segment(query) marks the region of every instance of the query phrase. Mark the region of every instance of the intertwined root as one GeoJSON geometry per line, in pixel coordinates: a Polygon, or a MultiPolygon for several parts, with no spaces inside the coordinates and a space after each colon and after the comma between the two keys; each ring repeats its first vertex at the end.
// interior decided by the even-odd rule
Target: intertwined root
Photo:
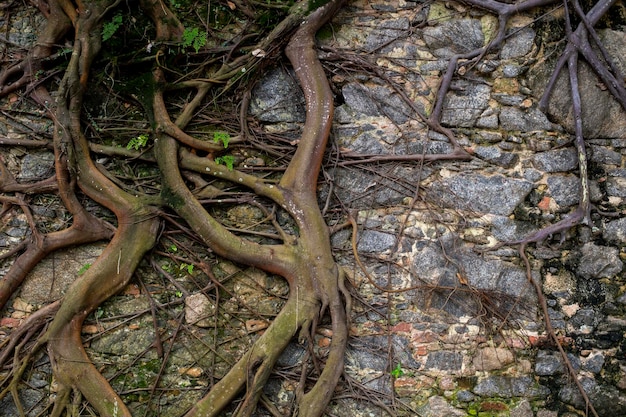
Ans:
{"type": "MultiPolygon", "coordinates": [[[[54,317],[46,331],[39,338],[35,348],[46,346],[58,388],[52,415],[61,415],[68,408],[71,391],[78,391],[100,415],[131,416],[130,412],[108,382],[92,364],[83,347],[80,331],[85,318],[102,303],[127,285],[140,261],[157,240],[160,221],[157,213],[161,205],[174,209],[215,252],[231,259],[283,275],[291,285],[291,295],[282,312],[249,351],[188,415],[218,415],[245,386],[244,400],[237,413],[240,417],[252,414],[278,357],[295,334],[302,333],[309,341],[321,316],[329,311],[334,336],[325,365],[311,389],[307,388],[308,367],[304,365],[301,386],[298,390],[298,415],[315,417],[322,414],[342,373],[347,334],[346,294],[341,295],[339,269],[333,260],[327,227],[316,203],[316,184],[332,119],[332,94],[314,48],[313,36],[341,5],[342,1],[332,2],[309,15],[308,2],[298,2],[286,20],[260,44],[274,41],[305,20],[294,37],[297,44],[291,58],[308,97],[307,125],[294,159],[279,186],[270,185],[255,177],[234,171],[232,181],[242,183],[284,207],[300,227],[301,235],[297,238],[286,236],[284,245],[260,245],[232,234],[211,217],[193,195],[181,177],[179,163],[179,143],[210,152],[220,150],[215,144],[204,149],[204,144],[182,131],[212,84],[200,81],[196,97],[175,122],[171,121],[160,87],[145,98],[152,102],[148,117],[155,121],[157,161],[163,174],[162,200],[129,194],[107,178],[91,160],[88,140],[81,125],[80,116],[92,64],[99,53],[102,18],[117,3],[112,0],[73,5],[60,1],[51,4],[50,18],[39,43],[26,60],[6,70],[0,79],[3,95],[34,83],[34,75],[51,52],[51,47],[71,28],[75,31],[72,55],[58,92],[58,99],[50,111],[54,123],[54,148],[57,159],[56,179],[63,202],[75,216],[73,226],[57,235],[43,236],[33,250],[39,258],[21,256],[16,265],[25,265],[21,279],[43,256],[64,245],[94,239],[111,238],[110,242],[94,264],[70,286],[65,297],[55,306],[54,317]],[[88,196],[113,212],[118,220],[115,231],[88,215],[75,196],[76,185],[88,196]]],[[[145,0],[139,3],[155,23],[158,41],[173,42],[180,40],[183,30],[178,18],[160,2],[145,0]]],[[[21,411],[16,389],[28,359],[15,364],[14,377],[3,394],[11,393],[21,411]]],[[[244,67],[250,58],[246,57],[217,72],[216,81],[244,67]]],[[[165,86],[167,82],[164,71],[157,66],[152,72],[154,86],[165,86]]],[[[12,274],[15,289],[20,283],[16,267],[12,274]]],[[[217,165],[212,159],[203,159],[202,164],[217,165]]],[[[15,343],[11,351],[20,351],[15,343]]]]}
{"type": "MultiPolygon", "coordinates": [[[[8,339],[0,356],[0,366],[29,349],[22,360],[16,360],[0,396],[12,395],[22,415],[17,387],[33,352],[46,345],[59,387],[52,415],[62,415],[68,406],[71,391],[78,391],[102,415],[130,416],[130,411],[85,354],[80,333],[85,317],[128,283],[140,261],[159,237],[160,211],[167,208],[177,213],[206,245],[221,256],[283,276],[290,284],[290,298],[272,324],[222,380],[188,413],[188,417],[217,415],[244,389],[243,400],[236,413],[239,417],[252,415],[279,354],[297,333],[302,340],[311,339],[320,318],[326,314],[331,317],[333,337],[325,364],[312,386],[307,383],[308,367],[304,364],[294,414],[310,417],[322,415],[343,371],[350,299],[331,251],[327,226],[317,204],[316,189],[318,177],[331,126],[333,97],[315,49],[314,35],[344,2],[335,0],[309,15],[309,1],[299,1],[284,20],[256,46],[264,51],[299,27],[286,50],[307,98],[307,120],[294,157],[278,184],[234,169],[226,171],[211,156],[222,147],[193,137],[184,130],[211,89],[228,82],[255,62],[248,53],[228,61],[207,78],[169,84],[167,71],[158,60],[151,70],[153,89],[143,97],[148,119],[153,122],[157,163],[162,175],[161,196],[148,198],[128,193],[103,175],[91,159],[88,140],[80,119],[91,67],[100,50],[103,17],[120,1],[106,0],[73,3],[67,0],[52,0],[46,12],[48,20],[38,40],[26,58],[6,68],[0,75],[0,97],[22,88],[47,109],[54,123],[55,180],[19,188],[2,163],[0,169],[3,190],[15,193],[57,190],[74,223],[67,230],[43,235],[32,222],[33,239],[25,247],[0,285],[0,306],[5,304],[31,269],[46,255],[69,245],[102,240],[111,240],[102,255],[71,287],[64,299],[40,310],[8,339]],[[181,168],[242,186],[267,199],[289,213],[299,230],[298,236],[290,235],[276,225],[283,244],[262,245],[233,234],[210,215],[184,182],[181,168]],[[36,76],[54,54],[53,49],[70,31],[74,31],[73,52],[54,103],[36,76]],[[88,213],[76,195],[76,188],[114,213],[119,226],[115,228],[88,213]],[[164,93],[168,89],[194,89],[196,93],[176,118],[170,116],[164,93]],[[47,330],[43,327],[49,317],[54,317],[47,330]],[[25,345],[37,338],[33,348],[25,345]]],[[[615,0],[601,0],[585,15],[576,1],[571,3],[582,23],[575,29],[566,21],[568,43],[539,105],[546,107],[557,78],[566,66],[571,88],[582,193],[579,207],[565,219],[517,242],[523,250],[525,246],[588,220],[590,205],[577,73],[578,57],[583,56],[626,110],[626,93],[622,75],[606,54],[593,28],[615,0]]],[[[495,39],[486,47],[452,57],[445,73],[430,117],[421,116],[426,125],[446,135],[455,146],[452,154],[427,156],[433,160],[468,158],[468,154],[456,143],[453,131],[440,125],[443,101],[460,66],[469,67],[504,42],[508,18],[520,11],[555,3],[555,0],[531,0],[514,4],[483,0],[464,0],[498,15],[499,27],[495,39]]],[[[141,9],[154,21],[157,42],[177,43],[185,31],[179,19],[161,1],[140,0],[141,9]]],[[[25,201],[17,197],[2,200],[3,205],[21,205],[29,218],[25,201]]],[[[421,154],[404,160],[428,159],[421,154]]]]}
{"type": "MultiPolygon", "coordinates": [[[[45,61],[52,56],[54,49],[73,26],[76,16],[76,12],[73,5],[69,1],[63,0],[54,0],[49,3],[49,10],[46,14],[46,23],[35,44],[24,59],[13,64],[0,73],[0,98],[20,89],[26,88],[26,92],[33,93],[38,85],[37,74],[43,68],[45,61]]],[[[45,106],[51,106],[53,102],[39,102],[45,106]]],[[[43,98],[36,94],[32,94],[37,99],[43,98]]]]}

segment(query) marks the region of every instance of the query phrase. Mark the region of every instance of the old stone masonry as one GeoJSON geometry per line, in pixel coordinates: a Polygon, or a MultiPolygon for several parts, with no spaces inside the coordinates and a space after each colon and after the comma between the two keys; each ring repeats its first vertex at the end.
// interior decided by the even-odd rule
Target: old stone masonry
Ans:
{"type": "MultiPolygon", "coordinates": [[[[340,198],[359,213],[360,234],[357,246],[378,286],[393,288],[422,287],[405,293],[387,295],[374,288],[357,268],[354,279],[372,304],[381,306],[380,315],[362,313],[355,318],[348,370],[367,385],[386,392],[391,391],[423,416],[488,416],[547,417],[584,415],[584,402],[566,371],[557,349],[547,339],[535,292],[528,281],[515,246],[482,252],[500,242],[515,241],[559,220],[577,207],[580,197],[577,154],[573,145],[571,101],[567,79],[561,77],[546,115],[536,106],[555,64],[560,16],[536,12],[512,18],[503,47],[489,54],[463,76],[456,77],[444,103],[442,124],[452,127],[460,144],[474,157],[466,162],[443,162],[427,165],[378,164],[367,171],[341,165],[332,171],[340,198]],[[403,266],[390,272],[386,262],[403,266]],[[394,369],[392,383],[382,376],[394,369]]],[[[459,3],[395,1],[354,1],[337,17],[331,31],[319,34],[339,104],[336,111],[333,138],[341,152],[372,155],[445,153],[453,148],[445,137],[428,129],[415,114],[415,106],[427,115],[449,57],[484,46],[495,36],[497,17],[459,3]],[[334,64],[339,50],[348,63],[334,64]],[[402,100],[400,90],[414,103],[402,100]]],[[[592,204],[610,216],[593,214],[592,223],[528,248],[533,278],[541,283],[551,320],[582,385],[601,416],[626,416],[626,394],[624,261],[626,257],[626,120],[623,109],[601,87],[588,66],[581,67],[584,124],[592,204]]],[[[297,85],[288,72],[276,69],[256,89],[250,111],[271,128],[287,129],[303,121],[304,111],[297,85]]],[[[626,69],[626,35],[620,25],[599,31],[603,41],[622,70],[626,69]]],[[[334,245],[350,251],[350,232],[335,234],[334,245]]],[[[357,415],[378,415],[361,410],[357,415]]]]}
{"type": "MultiPolygon", "coordinates": [[[[541,9],[515,16],[509,20],[504,44],[467,68],[461,63],[444,102],[441,125],[452,130],[459,145],[472,157],[465,160],[395,161],[377,156],[449,154],[454,149],[448,137],[427,126],[420,114],[428,118],[450,56],[488,45],[499,29],[496,15],[456,2],[391,0],[354,0],[318,36],[321,56],[335,94],[336,111],[324,177],[334,183],[320,190],[320,206],[336,198],[355,215],[359,230],[356,248],[364,268],[359,267],[352,251],[352,229],[343,229],[332,235],[332,244],[360,300],[353,305],[345,373],[380,402],[337,399],[328,411],[337,416],[384,416],[391,409],[398,415],[433,417],[464,416],[501,417],[585,416],[585,402],[547,331],[539,300],[516,245],[498,245],[521,239],[564,218],[577,207],[581,196],[578,158],[573,139],[573,115],[567,78],[560,79],[545,113],[537,105],[563,47],[562,12],[541,9]]],[[[531,266],[530,277],[541,285],[551,323],[578,379],[600,416],[626,416],[626,119],[624,111],[588,67],[581,63],[580,78],[592,213],[591,222],[525,247],[531,266]]],[[[303,95],[286,65],[270,69],[253,90],[249,112],[267,131],[287,135],[300,129],[305,115],[303,95]]],[[[153,340],[152,326],[118,327],[88,346],[90,356],[111,364],[127,355],[148,350],[153,340]]],[[[73,275],[103,249],[96,244],[84,252],[58,255],[53,262],[66,262],[52,288],[38,286],[35,276],[26,282],[18,299],[24,310],[58,298],[73,275]]],[[[6,152],[19,181],[45,179],[54,172],[54,158],[49,151],[26,152],[18,147],[6,152]]],[[[277,305],[256,287],[272,288],[275,294],[286,293],[286,285],[256,270],[245,272],[246,281],[234,289],[264,314],[274,314],[277,305]]],[[[616,20],[597,29],[604,46],[622,71],[626,74],[626,20],[616,20]]],[[[0,226],[0,250],[6,251],[29,234],[26,219],[16,216],[0,226]]],[[[194,387],[203,364],[186,365],[187,355],[172,355],[172,374],[194,387]]],[[[147,299],[132,294],[109,303],[116,315],[151,309],[147,299]]],[[[206,296],[191,296],[186,299],[186,325],[212,329],[217,322],[190,316],[206,302],[206,296]]],[[[68,220],[43,200],[33,210],[60,228],[68,220]]],[[[279,359],[279,366],[295,367],[306,349],[294,342],[279,359]]],[[[39,400],[34,388],[50,389],[49,373],[32,373],[33,405],[39,400]]],[[[9,35],[10,42],[27,45],[35,39],[26,28],[9,35]]],[[[289,403],[293,387],[273,386],[272,398],[289,403]]],[[[33,131],[50,130],[50,124],[44,119],[26,121],[33,131]]],[[[22,135],[2,119],[0,136],[22,135]]],[[[163,402],[164,415],[176,415],[181,405],[163,402]]],[[[254,216],[237,207],[227,214],[237,219],[254,216]]],[[[315,343],[322,350],[329,339],[322,328],[315,343]]],[[[224,274],[242,274],[233,264],[223,263],[224,274]]],[[[249,322],[246,335],[254,333],[265,322],[249,322]]],[[[15,316],[3,318],[2,326],[10,325],[15,316]]],[[[0,263],[0,277],[9,267],[0,263]]],[[[147,366],[135,372],[155,372],[147,366]]],[[[188,350],[196,348],[190,337],[188,350]]]]}

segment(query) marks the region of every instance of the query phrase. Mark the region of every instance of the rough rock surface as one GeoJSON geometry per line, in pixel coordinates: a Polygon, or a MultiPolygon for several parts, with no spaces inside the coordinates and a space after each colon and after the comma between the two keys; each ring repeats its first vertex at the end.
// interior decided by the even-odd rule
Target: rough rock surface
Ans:
{"type": "MultiPolygon", "coordinates": [[[[369,277],[354,264],[350,231],[341,230],[331,238],[340,263],[348,269],[350,281],[368,307],[354,303],[346,365],[347,375],[376,392],[396,396],[409,408],[398,411],[399,415],[549,417],[581,415],[584,411],[582,399],[564,371],[563,361],[546,336],[536,297],[515,246],[493,249],[498,242],[515,241],[565,217],[580,200],[578,157],[572,142],[572,116],[567,79],[561,77],[545,114],[536,105],[555,63],[546,57],[546,34],[553,25],[530,14],[513,18],[503,47],[455,79],[443,105],[443,124],[453,129],[460,144],[475,157],[468,161],[381,163],[364,166],[329,164],[324,174],[335,181],[332,189],[321,186],[320,206],[336,198],[355,215],[359,227],[357,246],[369,277]],[[380,287],[411,289],[401,293],[384,293],[374,287],[370,279],[380,287]],[[558,414],[572,406],[578,414],[558,414]]],[[[573,365],[601,416],[626,415],[626,274],[626,118],[586,65],[582,65],[581,83],[592,196],[595,207],[590,223],[526,248],[532,267],[531,277],[544,289],[551,319],[573,365]]],[[[332,140],[339,151],[373,155],[450,153],[452,146],[442,134],[428,130],[414,109],[430,113],[439,80],[450,56],[480,47],[492,38],[497,19],[485,12],[450,2],[355,0],[335,18],[332,36],[319,41],[348,55],[357,51],[381,72],[342,71],[328,63],[337,105],[332,140]],[[407,103],[394,88],[401,88],[412,103],[407,103]]],[[[207,378],[224,374],[231,359],[268,324],[261,318],[275,315],[288,289],[282,281],[254,270],[241,269],[227,262],[215,265],[214,275],[230,279],[220,321],[213,318],[213,303],[204,294],[185,294],[187,286],[199,273],[180,265],[166,265],[179,289],[154,277],[151,288],[158,303],[177,305],[175,312],[194,333],[185,346],[174,350],[166,379],[178,387],[201,386],[207,378]],[[254,313],[232,333],[222,334],[213,327],[233,321],[231,313],[248,309],[254,313]],[[219,361],[207,353],[206,345],[220,334],[226,341],[219,361]]],[[[115,383],[143,382],[160,369],[152,369],[154,332],[150,318],[134,318],[126,328],[117,317],[151,309],[147,295],[139,292],[121,294],[107,305],[95,322],[113,330],[89,344],[89,353],[103,363],[128,360],[124,354],[150,350],[151,355],[115,383]]],[[[254,88],[249,114],[273,132],[294,128],[305,119],[302,92],[289,70],[273,69],[254,88]]],[[[36,305],[61,297],[66,284],[99,251],[97,244],[87,252],[56,253],[31,275],[6,319],[19,320],[36,305]],[[40,284],[52,273],[57,277],[52,288],[40,284]]],[[[0,148],[9,168],[25,183],[51,175],[53,157],[48,152],[34,153],[0,148]]],[[[25,217],[8,217],[0,227],[0,249],[5,252],[30,234],[25,217]]],[[[608,50],[624,71],[626,34],[616,28],[599,30],[608,50]]],[[[379,415],[381,409],[344,398],[331,406],[335,416],[352,417],[379,415]]],[[[297,366],[308,351],[293,341],[278,361],[286,369],[297,366]]],[[[52,228],[68,220],[42,202],[35,202],[37,218],[46,218],[52,228]]],[[[11,30],[9,41],[24,44],[34,40],[24,18],[11,30]]],[[[227,214],[238,228],[257,221],[259,215],[234,209],[227,214]]],[[[43,366],[28,380],[31,387],[51,388],[43,366]]],[[[268,388],[286,404],[293,400],[293,387],[276,385],[268,388]]],[[[24,405],[31,406],[41,400],[39,391],[24,391],[24,405]]],[[[181,405],[164,397],[162,406],[173,416],[181,405]]],[[[1,135],[20,135],[9,123],[0,122],[1,135]]],[[[315,346],[324,348],[329,332],[316,335],[315,346]]],[[[0,409],[14,412],[5,397],[0,409]]],[[[1,263],[0,276],[9,266],[1,263]]]]}

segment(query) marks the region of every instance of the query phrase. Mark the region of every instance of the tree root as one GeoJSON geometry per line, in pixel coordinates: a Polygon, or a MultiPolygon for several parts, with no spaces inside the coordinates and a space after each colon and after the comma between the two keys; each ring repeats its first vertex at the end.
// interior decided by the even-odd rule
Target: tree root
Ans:
{"type": "MultiPolygon", "coordinates": [[[[251,416],[277,359],[294,335],[300,331],[300,340],[310,340],[320,318],[328,310],[332,323],[333,336],[325,366],[310,390],[306,385],[308,368],[303,369],[302,385],[298,389],[298,415],[316,417],[322,414],[342,373],[347,333],[346,306],[350,302],[338,267],[332,258],[327,227],[316,204],[316,185],[332,118],[332,96],[323,70],[315,52],[313,36],[341,5],[343,1],[334,1],[311,14],[297,32],[289,53],[309,101],[305,132],[294,158],[295,168],[288,168],[280,184],[276,186],[237,171],[228,172],[209,158],[187,158],[218,177],[248,186],[260,194],[272,199],[290,213],[302,231],[298,239],[283,233],[283,245],[260,245],[234,235],[209,215],[186,187],[180,174],[176,139],[189,146],[208,152],[219,151],[217,146],[201,143],[182,131],[208,90],[209,85],[195,86],[199,92],[173,124],[163,101],[163,91],[155,91],[151,108],[157,122],[156,158],[164,174],[162,200],[182,216],[201,238],[216,252],[233,260],[281,274],[290,284],[291,294],[284,309],[249,351],[188,415],[217,415],[247,383],[247,390],[237,416],[251,416]]],[[[89,359],[83,347],[80,335],[83,321],[100,304],[128,283],[138,263],[155,242],[159,221],[150,203],[158,200],[127,195],[99,171],[89,156],[90,149],[81,127],[79,117],[91,65],[100,48],[99,29],[104,14],[115,4],[115,0],[79,5],[77,14],[68,13],[68,3],[60,0],[52,4],[51,15],[63,15],[65,24],[56,26],[49,22],[44,41],[52,29],[67,31],[70,22],[76,30],[73,52],[59,91],[59,99],[53,111],[57,183],[63,202],[74,215],[74,225],[67,230],[44,236],[34,233],[36,242],[14,264],[15,271],[23,271],[22,277],[46,254],[64,245],[70,238],[74,244],[84,236],[111,237],[111,230],[88,216],[74,194],[75,184],[91,198],[114,212],[118,225],[110,243],[90,268],[70,286],[49,327],[38,343],[45,344],[60,389],[52,414],[59,415],[72,407],[69,396],[76,389],[102,415],[130,416],[130,411],[89,359]],[[83,233],[96,226],[101,233],[83,233]]],[[[180,40],[182,27],[176,18],[159,3],[146,0],[140,4],[155,22],[158,41],[180,40]]],[[[308,0],[294,5],[294,12],[265,39],[265,48],[300,22],[307,13],[308,0]]],[[[3,74],[3,95],[25,84],[31,74],[27,71],[18,83],[6,85],[17,72],[13,69],[3,74]]],[[[230,77],[248,62],[250,58],[242,56],[218,71],[217,77],[230,77]]],[[[163,69],[154,70],[156,86],[164,81],[163,69]]],[[[16,384],[11,384],[7,391],[16,395],[16,384]]],[[[11,272],[14,281],[19,285],[18,272],[11,272]]],[[[22,371],[16,370],[14,382],[20,380],[22,371]]]]}
{"type": "Polygon", "coordinates": [[[319,306],[318,302],[302,295],[291,297],[272,323],[248,351],[212,389],[208,394],[187,413],[185,417],[206,416],[217,416],[232,400],[245,385],[246,393],[243,404],[236,412],[237,417],[249,416],[254,410],[259,399],[263,388],[277,359],[289,342],[309,320],[319,314],[319,306]]]}
{"type": "Polygon", "coordinates": [[[1,347],[0,360],[0,368],[8,364],[10,358],[13,357],[13,363],[10,371],[7,375],[4,380],[0,382],[0,386],[7,386],[0,393],[0,399],[4,398],[7,394],[11,394],[14,403],[21,417],[25,416],[24,410],[18,395],[18,387],[22,380],[22,377],[27,368],[32,362],[32,358],[41,348],[45,343],[45,325],[56,312],[60,306],[60,302],[56,301],[43,307],[28,317],[20,327],[16,329],[1,347]],[[19,359],[22,352],[27,345],[38,333],[39,335],[35,343],[27,348],[24,357],[19,359]]]}
{"type": "Polygon", "coordinates": [[[111,238],[111,230],[99,220],[85,212],[83,216],[74,216],[74,222],[70,228],[64,230],[43,235],[36,233],[35,238],[26,244],[26,249],[15,261],[0,282],[0,310],[4,307],[7,301],[18,288],[26,277],[39,262],[49,254],[57,250],[78,244],[83,244],[111,238]]]}
{"type": "MultiPolygon", "coordinates": [[[[95,368],[85,353],[80,335],[82,323],[86,316],[105,300],[122,289],[129,281],[143,256],[154,244],[160,222],[151,209],[134,196],[128,195],[110,183],[91,161],[87,141],[83,136],[80,122],[76,116],[80,111],[90,66],[99,49],[99,38],[91,37],[92,33],[100,34],[99,23],[112,1],[89,5],[90,11],[80,9],[75,21],[76,35],[73,54],[61,86],[55,116],[55,151],[57,159],[56,165],[61,197],[69,209],[75,212],[75,222],[73,227],[52,237],[58,237],[46,245],[40,244],[25,257],[20,257],[14,266],[22,271],[20,264],[34,265],[36,257],[67,243],[68,238],[83,239],[84,232],[100,224],[90,219],[72,191],[72,185],[77,184],[88,195],[113,211],[118,217],[118,228],[111,242],[91,268],[70,287],[45,335],[40,339],[39,343],[47,342],[48,352],[54,373],[64,390],[75,389],[80,390],[88,401],[103,415],[130,416],[130,413],[102,375],[95,368]],[[80,177],[75,176],[75,172],[80,172],[80,177]]],[[[61,395],[52,413],[61,414],[68,396],[61,395]]],[[[110,236],[110,230],[104,226],[96,237],[101,238],[110,236]]]]}
{"type": "Polygon", "coordinates": [[[67,6],[67,1],[50,1],[50,8],[46,23],[34,46],[29,52],[27,57],[23,60],[7,68],[0,73],[0,97],[5,96],[37,81],[37,72],[43,69],[43,61],[52,55],[52,50],[72,27],[72,22],[75,18],[76,12],[67,6]],[[71,12],[68,16],[67,11],[71,12]]]}
{"type": "MultiPolygon", "coordinates": [[[[288,302],[273,323],[238,363],[187,415],[216,415],[227,405],[248,380],[247,388],[243,403],[237,411],[237,416],[249,416],[255,408],[274,363],[291,338],[300,329],[301,335],[314,332],[318,320],[328,307],[332,322],[333,336],[326,364],[313,388],[305,393],[304,380],[298,390],[298,415],[313,417],[322,415],[343,370],[343,359],[347,337],[347,321],[344,303],[339,288],[339,269],[332,258],[327,227],[316,204],[316,184],[332,119],[332,94],[314,48],[313,36],[319,28],[341,5],[342,1],[334,1],[312,13],[291,40],[287,52],[303,88],[308,105],[304,132],[292,161],[277,186],[265,184],[257,178],[235,171],[227,171],[209,159],[194,158],[188,153],[181,153],[188,164],[196,164],[197,170],[250,187],[256,192],[273,200],[289,212],[300,228],[300,236],[289,245],[260,245],[232,234],[208,214],[186,187],[179,172],[176,142],[162,129],[156,143],[156,156],[162,171],[166,201],[215,252],[234,260],[282,275],[290,283],[290,296],[288,302]]],[[[163,107],[154,106],[155,120],[168,122],[163,107]]],[[[161,102],[158,91],[154,100],[161,102]]]]}
{"type": "Polygon", "coordinates": [[[49,355],[55,375],[62,384],[80,390],[85,398],[96,408],[101,415],[131,416],[119,396],[113,391],[108,382],[93,365],[84,350],[80,335],[83,321],[97,306],[127,285],[131,278],[137,265],[147,250],[153,246],[159,225],[157,217],[146,220],[144,215],[128,217],[128,226],[120,226],[114,238],[95,263],[71,286],[47,333],[49,355]]]}
{"type": "MultiPolygon", "coordinates": [[[[7,364],[14,353],[12,381],[5,381],[0,397],[11,394],[21,415],[25,413],[17,397],[17,387],[29,358],[17,360],[26,342],[39,332],[47,316],[55,312],[55,318],[36,343],[36,349],[46,344],[53,371],[60,387],[51,415],[59,416],[75,407],[70,394],[79,392],[76,402],[85,398],[100,414],[130,417],[130,410],[88,358],[81,340],[81,328],[86,317],[112,295],[127,285],[141,259],[159,238],[161,208],[168,208],[182,218],[200,241],[221,257],[283,276],[289,285],[289,298],[274,321],[227,373],[186,415],[190,417],[219,415],[238,395],[243,397],[235,416],[250,417],[263,397],[263,389],[280,354],[297,334],[301,343],[311,342],[319,321],[326,315],[331,320],[332,338],[327,356],[318,363],[310,347],[311,358],[302,367],[293,414],[305,417],[322,416],[343,373],[351,299],[344,282],[344,273],[332,256],[328,226],[318,206],[316,188],[333,117],[333,96],[315,48],[314,35],[346,1],[333,0],[311,12],[308,0],[298,1],[281,23],[255,46],[269,55],[297,27],[285,50],[306,98],[306,122],[294,155],[279,181],[270,181],[216,163],[211,154],[224,150],[222,146],[200,140],[184,130],[205,101],[208,92],[218,84],[225,84],[222,94],[248,69],[260,64],[260,59],[244,52],[231,60],[231,55],[204,80],[183,80],[168,86],[164,52],[157,54],[152,87],[142,98],[154,127],[155,144],[153,154],[142,155],[143,160],[157,163],[163,178],[159,196],[130,195],[98,169],[90,156],[91,150],[129,156],[126,151],[88,143],[80,118],[91,66],[100,49],[102,19],[119,0],[72,3],[68,0],[51,1],[48,22],[37,43],[26,59],[0,73],[0,97],[25,87],[50,106],[50,96],[41,87],[35,90],[34,78],[53,48],[71,28],[75,29],[74,49],[59,91],[57,105],[48,108],[54,121],[54,144],[56,171],[54,179],[26,187],[16,183],[0,163],[0,179],[3,190],[18,193],[57,191],[74,219],[71,228],[46,235],[39,233],[29,217],[34,236],[0,285],[0,305],[5,303],[24,277],[43,256],[67,245],[103,239],[112,239],[97,261],[70,286],[64,299],[27,319],[28,326],[15,331],[0,356],[0,365],[7,364]],[[277,224],[273,210],[261,210],[278,232],[264,235],[281,244],[260,244],[218,222],[205,208],[213,201],[198,201],[198,190],[190,191],[187,182],[195,182],[198,188],[210,186],[207,177],[250,189],[290,215],[298,232],[290,235],[277,224]],[[76,195],[76,188],[116,214],[117,230],[87,213],[76,195]],[[195,94],[174,119],[163,97],[170,90],[195,89],[195,94]],[[183,170],[195,171],[185,181],[183,170]]],[[[577,75],[578,52],[589,61],[625,109],[626,97],[619,73],[603,50],[592,27],[613,2],[603,0],[590,11],[576,31],[568,29],[568,45],[553,78],[567,63],[574,106],[576,143],[583,194],[578,209],[559,222],[521,240],[507,244],[518,244],[530,281],[535,285],[546,320],[546,329],[559,348],[570,373],[575,374],[550,323],[540,286],[533,281],[524,249],[528,243],[541,241],[554,233],[562,232],[589,219],[589,194],[577,75]],[[600,46],[603,58],[594,55],[587,37],[600,46]]],[[[392,161],[427,161],[469,158],[467,152],[459,146],[451,129],[441,125],[443,102],[458,68],[471,66],[504,41],[507,21],[516,12],[555,2],[551,0],[531,0],[517,4],[505,4],[490,0],[468,0],[464,2],[498,14],[499,27],[495,39],[486,47],[452,57],[442,79],[430,117],[420,116],[425,125],[447,136],[454,148],[449,155],[391,156],[343,154],[351,159],[340,164],[392,161]]],[[[180,41],[185,30],[177,17],[158,0],[140,0],[140,6],[156,26],[156,40],[164,45],[180,41]]],[[[21,195],[2,200],[4,213],[14,204],[27,207],[21,195]]],[[[356,251],[356,223],[350,217],[356,261],[366,273],[356,251]]],[[[419,110],[400,88],[395,91],[420,115],[419,110]]],[[[206,196],[216,198],[222,190],[212,187],[206,196]]],[[[577,384],[590,410],[597,415],[579,383],[577,384]]],[[[377,285],[366,272],[373,285],[384,292],[397,292],[377,285]]],[[[233,2],[246,14],[245,2],[233,2]]],[[[582,16],[581,8],[575,1],[574,8],[582,16]]],[[[241,137],[246,137],[244,120],[241,137]]]]}
{"type": "Polygon", "coordinates": [[[571,66],[571,59],[580,53],[591,66],[618,102],[626,109],[626,90],[623,84],[624,77],[617,66],[611,60],[593,28],[617,0],[601,0],[596,3],[585,16],[578,1],[573,1],[574,8],[582,20],[574,32],[568,19],[566,28],[567,34],[567,45],[558,60],[556,66],[539,102],[539,108],[546,112],[551,95],[554,90],[558,78],[566,64],[570,65],[568,72],[571,80],[573,70],[571,66]],[[602,63],[589,42],[589,35],[600,50],[606,64],[602,63]]]}

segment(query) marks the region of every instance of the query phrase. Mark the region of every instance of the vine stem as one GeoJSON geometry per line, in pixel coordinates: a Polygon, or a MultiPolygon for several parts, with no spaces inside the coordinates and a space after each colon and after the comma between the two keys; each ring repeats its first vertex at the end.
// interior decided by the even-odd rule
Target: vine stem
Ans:
{"type": "Polygon", "coordinates": [[[544,295],[540,283],[532,277],[532,269],[528,258],[525,251],[527,245],[523,242],[519,247],[519,254],[525,266],[527,278],[535,290],[544,318],[544,324],[549,337],[557,348],[562,359],[571,378],[574,382],[584,401],[587,410],[591,412],[594,417],[599,417],[589,397],[577,377],[577,373],[573,366],[556,334],[550,318],[547,301],[544,295]]]}

